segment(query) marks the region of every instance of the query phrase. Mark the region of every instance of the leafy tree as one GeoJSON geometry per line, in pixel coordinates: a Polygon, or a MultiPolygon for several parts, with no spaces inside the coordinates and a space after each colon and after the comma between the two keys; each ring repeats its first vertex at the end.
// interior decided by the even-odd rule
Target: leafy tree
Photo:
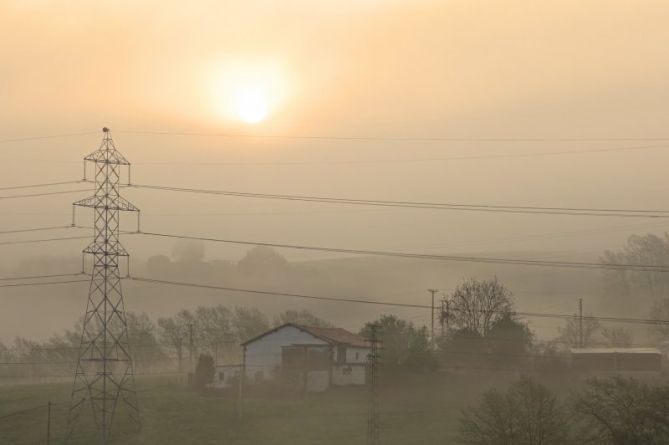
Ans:
{"type": "MultiPolygon", "coordinates": [[[[655,301],[651,309],[650,318],[656,320],[669,320],[669,298],[663,298],[655,301]]],[[[658,323],[652,325],[650,329],[651,333],[660,340],[669,340],[669,324],[665,323],[658,323]]]]}
{"type": "Polygon", "coordinates": [[[266,273],[273,274],[285,272],[289,269],[289,263],[284,257],[269,247],[261,246],[257,246],[247,252],[244,258],[241,259],[238,264],[238,269],[243,272],[249,274],[259,274],[266,273]]]}
{"type": "Polygon", "coordinates": [[[360,334],[368,339],[371,335],[372,325],[377,325],[377,337],[380,341],[382,346],[382,365],[391,370],[407,369],[418,370],[433,369],[436,365],[436,359],[430,344],[427,328],[417,328],[410,322],[398,318],[392,315],[383,315],[376,321],[366,323],[360,334]]]}
{"type": "Polygon", "coordinates": [[[444,360],[448,365],[447,367],[457,368],[458,367],[477,367],[486,365],[488,352],[488,346],[484,337],[478,331],[465,328],[450,330],[447,335],[440,341],[439,350],[444,360]]]}
{"type": "Polygon", "coordinates": [[[607,379],[595,379],[588,381],[585,388],[578,393],[573,402],[573,409],[585,422],[585,437],[593,443],[604,443],[614,445],[657,445],[669,443],[669,387],[665,385],[649,385],[633,379],[618,377],[612,377],[607,379]]]}
{"type": "Polygon", "coordinates": [[[205,247],[203,242],[190,240],[179,240],[175,245],[172,252],[173,256],[177,262],[190,263],[201,263],[205,256],[205,247]]]}
{"type": "Polygon", "coordinates": [[[298,310],[286,310],[274,318],[274,325],[279,326],[288,323],[302,324],[303,325],[318,327],[332,327],[332,324],[318,317],[312,313],[306,310],[296,311],[298,310]]]}
{"type": "Polygon", "coordinates": [[[544,342],[542,343],[535,343],[532,347],[532,353],[533,367],[534,371],[541,373],[552,373],[567,372],[569,369],[569,360],[567,355],[563,348],[559,348],[556,342],[544,342]]]}
{"type": "Polygon", "coordinates": [[[162,255],[154,255],[148,258],[147,263],[147,268],[150,276],[166,276],[170,274],[172,268],[172,264],[171,260],[168,256],[160,254],[162,255]]]}
{"type": "Polygon", "coordinates": [[[198,343],[217,359],[220,352],[232,356],[237,351],[237,347],[239,342],[235,334],[233,323],[233,315],[231,310],[221,305],[211,307],[198,307],[195,312],[195,323],[197,327],[198,343]]]}
{"type": "Polygon", "coordinates": [[[493,324],[485,337],[476,330],[465,328],[454,330],[449,330],[448,335],[441,342],[440,349],[445,361],[456,366],[501,366],[517,364],[525,361],[528,352],[532,345],[533,336],[528,326],[508,313],[493,324]]]}
{"type": "Polygon", "coordinates": [[[603,327],[601,330],[601,336],[605,339],[609,346],[614,347],[627,347],[631,346],[632,342],[632,336],[631,332],[627,329],[623,328],[618,328],[614,327],[610,328],[603,327]]]}
{"type": "Polygon", "coordinates": [[[558,340],[570,347],[588,347],[592,345],[596,339],[596,335],[600,329],[600,325],[597,319],[593,318],[592,314],[588,314],[583,317],[583,321],[579,320],[579,316],[575,315],[573,317],[566,320],[565,326],[558,328],[559,335],[558,340]],[[580,337],[580,323],[582,323],[583,338],[581,344],[580,337]]]}
{"type": "Polygon", "coordinates": [[[202,389],[208,384],[212,383],[215,375],[215,369],[214,360],[212,356],[207,354],[203,354],[199,356],[198,360],[193,377],[192,383],[195,388],[202,389]]]}
{"type": "Polygon", "coordinates": [[[158,321],[160,339],[164,344],[174,350],[177,356],[178,366],[179,371],[183,371],[183,355],[185,346],[189,346],[190,338],[190,325],[194,323],[194,318],[191,312],[186,310],[182,310],[173,317],[169,318],[159,318],[158,321]]]}
{"type": "Polygon", "coordinates": [[[0,360],[4,361],[6,360],[10,360],[11,356],[11,353],[9,349],[4,343],[0,341],[0,360]]]}
{"type": "Polygon", "coordinates": [[[479,332],[482,336],[486,336],[489,330],[508,313],[512,312],[512,293],[500,283],[497,278],[486,280],[478,280],[472,278],[459,285],[448,299],[448,307],[447,320],[454,329],[466,329],[479,332]]]}
{"type": "Polygon", "coordinates": [[[52,335],[44,344],[44,351],[48,357],[47,361],[58,362],[74,362],[77,358],[80,340],[80,334],[75,336],[71,335],[73,331],[66,331],[65,335],[52,335]]]}
{"type": "Polygon", "coordinates": [[[132,357],[141,366],[149,366],[158,363],[167,359],[166,355],[162,349],[159,341],[157,337],[157,330],[156,326],[145,313],[138,314],[131,312],[127,312],[126,315],[127,328],[132,357]]]}
{"type": "Polygon", "coordinates": [[[494,389],[484,393],[483,398],[478,407],[465,409],[460,420],[459,443],[469,445],[563,445],[569,442],[567,435],[568,426],[565,411],[556,398],[549,389],[529,378],[524,377],[510,386],[504,394],[494,389]]]}
{"type": "Polygon", "coordinates": [[[240,342],[246,341],[270,329],[269,319],[261,312],[255,308],[235,307],[233,315],[232,322],[237,338],[240,342]]]}
{"type": "Polygon", "coordinates": [[[494,365],[505,365],[516,364],[525,360],[528,352],[532,346],[533,336],[532,332],[526,324],[514,318],[511,314],[507,313],[500,319],[496,321],[486,336],[486,338],[494,365]]]}
{"type": "MultiPolygon", "coordinates": [[[[604,280],[607,296],[613,299],[615,303],[629,311],[638,311],[641,302],[650,305],[654,301],[669,295],[669,274],[658,271],[619,269],[608,269],[604,273],[604,280]]],[[[669,267],[669,234],[665,233],[663,237],[649,234],[643,236],[635,235],[629,237],[625,246],[620,251],[613,251],[607,250],[601,258],[602,262],[613,265],[627,264],[660,266],[669,267]]]]}

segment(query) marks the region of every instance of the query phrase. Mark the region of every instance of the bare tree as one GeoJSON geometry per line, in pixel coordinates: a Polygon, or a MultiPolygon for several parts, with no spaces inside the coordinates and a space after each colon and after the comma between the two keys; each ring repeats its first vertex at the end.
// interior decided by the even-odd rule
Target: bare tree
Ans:
{"type": "Polygon", "coordinates": [[[237,337],[240,342],[246,341],[266,331],[270,328],[270,323],[267,317],[256,308],[234,307],[232,323],[237,337]]]}
{"type": "Polygon", "coordinates": [[[287,310],[274,317],[274,325],[278,326],[287,323],[294,323],[317,327],[332,327],[332,324],[320,318],[307,310],[287,310]]]}
{"type": "Polygon", "coordinates": [[[508,444],[519,445],[563,445],[570,442],[567,436],[568,426],[565,411],[556,398],[549,389],[527,377],[524,377],[509,387],[504,395],[495,389],[487,391],[478,407],[464,410],[460,422],[459,443],[470,445],[508,444]]]}
{"type": "Polygon", "coordinates": [[[605,380],[596,379],[590,380],[584,389],[579,392],[573,402],[574,410],[585,423],[583,438],[591,443],[602,443],[614,445],[657,445],[669,443],[669,387],[665,385],[649,385],[636,380],[619,377],[613,377],[605,380]]]}
{"type": "MultiPolygon", "coordinates": [[[[665,320],[669,319],[669,298],[657,299],[651,308],[650,318],[654,320],[665,320]]],[[[669,340],[669,324],[665,323],[658,323],[652,325],[650,329],[652,334],[662,340],[669,340]]]]}
{"type": "MultiPolygon", "coordinates": [[[[626,310],[637,312],[641,303],[649,305],[654,301],[665,296],[669,293],[669,275],[660,271],[653,271],[643,270],[635,271],[618,268],[612,268],[604,272],[604,281],[607,295],[626,310]]],[[[634,235],[629,237],[625,246],[617,251],[606,251],[601,258],[602,262],[613,265],[628,264],[659,266],[669,266],[669,234],[665,233],[663,237],[651,234],[642,236],[634,235]]]]}
{"type": "Polygon", "coordinates": [[[600,329],[600,325],[597,319],[593,318],[592,314],[588,314],[582,318],[582,342],[581,339],[581,322],[578,315],[575,315],[567,320],[564,327],[557,328],[560,334],[558,340],[571,347],[587,347],[593,344],[596,335],[600,329]]]}
{"type": "Polygon", "coordinates": [[[610,346],[615,347],[627,347],[631,346],[632,342],[632,334],[628,329],[615,327],[609,328],[604,327],[601,331],[601,334],[610,346]]]}
{"type": "Polygon", "coordinates": [[[234,332],[232,311],[221,305],[211,307],[198,307],[195,312],[195,316],[197,328],[198,342],[201,345],[213,356],[215,360],[219,360],[219,355],[222,354],[229,358],[238,357],[238,341],[234,332]]]}
{"type": "Polygon", "coordinates": [[[177,356],[178,366],[179,371],[183,371],[183,349],[186,344],[188,346],[190,333],[189,324],[193,323],[193,316],[188,310],[181,310],[176,316],[169,318],[159,318],[157,322],[160,329],[160,336],[163,343],[174,350],[177,356]]]}
{"type": "Polygon", "coordinates": [[[512,293],[495,278],[494,279],[484,280],[471,279],[459,285],[448,299],[448,312],[446,316],[450,325],[458,329],[464,329],[477,332],[485,337],[491,328],[506,315],[512,313],[512,293]]]}

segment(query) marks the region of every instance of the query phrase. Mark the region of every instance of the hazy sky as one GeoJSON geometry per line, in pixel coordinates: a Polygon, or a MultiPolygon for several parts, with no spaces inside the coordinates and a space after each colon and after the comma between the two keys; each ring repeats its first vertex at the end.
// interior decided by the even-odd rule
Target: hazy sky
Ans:
{"type": "MultiPolygon", "coordinates": [[[[665,208],[667,142],[375,142],[138,135],[126,131],[231,132],[268,135],[623,138],[628,137],[667,137],[669,3],[662,1],[474,1],[267,1],[115,2],[0,0],[0,139],[97,130],[110,125],[119,148],[135,165],[135,182],[248,191],[466,203],[602,207],[665,208]],[[261,88],[268,107],[266,119],[256,124],[244,124],[234,112],[234,97],[248,80],[261,88]],[[442,159],[456,157],[550,152],[651,145],[655,148],[574,155],[476,159],[442,159]]],[[[146,229],[266,241],[432,252],[532,251],[535,257],[557,255],[554,251],[593,251],[619,246],[632,231],[664,230],[662,220],[508,215],[439,211],[383,209],[248,200],[129,190],[125,194],[143,210],[146,229]]],[[[76,137],[0,144],[2,185],[75,179],[81,176],[81,157],[97,147],[101,134],[76,137]]],[[[72,195],[3,202],[2,225],[7,228],[68,223],[72,195]]],[[[7,253],[76,255],[79,242],[7,248],[7,253]]],[[[128,239],[128,247],[139,257],[170,251],[173,245],[162,240],[142,243],[128,239]]],[[[237,259],[242,249],[208,245],[209,255],[237,259]]],[[[284,252],[295,259],[321,256],[284,252]]]]}

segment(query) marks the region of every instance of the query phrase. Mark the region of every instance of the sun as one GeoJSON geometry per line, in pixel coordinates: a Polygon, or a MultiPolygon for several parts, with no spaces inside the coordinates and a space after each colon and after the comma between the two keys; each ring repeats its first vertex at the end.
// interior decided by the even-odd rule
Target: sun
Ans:
{"type": "Polygon", "coordinates": [[[248,61],[242,62],[220,62],[208,71],[211,79],[209,94],[209,99],[218,116],[227,120],[240,122],[253,125],[266,121],[280,109],[286,98],[288,90],[285,71],[280,64],[267,61],[248,61]]]}
{"type": "Polygon", "coordinates": [[[237,116],[243,121],[247,123],[253,124],[261,122],[267,117],[269,110],[269,105],[267,95],[259,86],[248,86],[241,88],[234,93],[233,99],[237,116]]]}

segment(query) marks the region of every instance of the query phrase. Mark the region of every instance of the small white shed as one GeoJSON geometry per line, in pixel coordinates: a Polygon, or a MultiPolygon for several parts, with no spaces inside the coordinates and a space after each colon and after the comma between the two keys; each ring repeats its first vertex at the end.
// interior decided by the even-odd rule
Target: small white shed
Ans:
{"type": "Polygon", "coordinates": [[[371,352],[368,342],[360,336],[340,328],[314,327],[288,323],[264,333],[243,343],[244,354],[243,367],[249,384],[259,383],[265,381],[281,381],[309,391],[323,391],[332,386],[365,385],[367,355],[371,352]]]}
{"type": "Polygon", "coordinates": [[[221,389],[236,387],[238,383],[238,379],[241,374],[242,366],[241,364],[232,364],[228,365],[216,365],[215,372],[213,382],[208,386],[212,388],[221,389]]]}

